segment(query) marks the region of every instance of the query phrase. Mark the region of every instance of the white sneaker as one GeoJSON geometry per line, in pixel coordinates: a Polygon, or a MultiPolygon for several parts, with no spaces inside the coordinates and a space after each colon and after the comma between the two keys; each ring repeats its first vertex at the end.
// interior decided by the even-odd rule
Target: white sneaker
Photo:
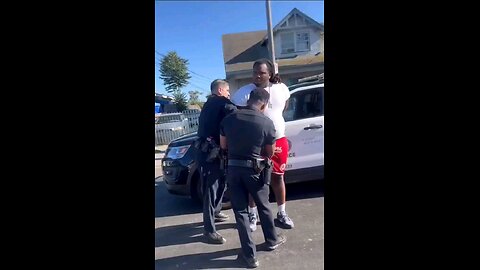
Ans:
{"type": "Polygon", "coordinates": [[[249,216],[250,228],[252,232],[256,231],[257,227],[257,219],[258,221],[256,213],[249,213],[248,216],[249,216]]]}

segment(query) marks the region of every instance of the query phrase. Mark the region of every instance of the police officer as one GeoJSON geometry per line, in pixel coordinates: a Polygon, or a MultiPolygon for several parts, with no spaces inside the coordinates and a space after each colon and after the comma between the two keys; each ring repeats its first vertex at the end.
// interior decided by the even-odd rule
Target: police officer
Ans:
{"type": "Polygon", "coordinates": [[[224,172],[220,168],[220,160],[217,154],[219,151],[219,135],[220,137],[219,125],[222,119],[228,114],[234,111],[237,108],[229,101],[229,84],[225,80],[217,79],[211,83],[211,95],[203,106],[199,119],[198,135],[199,139],[196,144],[197,150],[197,159],[200,169],[203,186],[203,210],[204,234],[208,242],[215,244],[222,244],[226,242],[225,238],[218,234],[215,227],[215,221],[224,221],[228,219],[228,215],[221,213],[221,206],[223,195],[226,189],[224,172]]]}
{"type": "Polygon", "coordinates": [[[262,174],[259,169],[266,159],[264,157],[272,157],[274,150],[275,130],[273,122],[263,114],[269,99],[269,94],[264,88],[256,88],[251,92],[245,109],[238,110],[224,118],[220,125],[220,143],[221,149],[227,152],[228,159],[227,180],[230,190],[232,207],[234,212],[243,254],[238,255],[244,259],[249,267],[255,267],[259,265],[256,255],[256,247],[249,228],[248,203],[248,194],[251,194],[256,203],[266,244],[268,250],[273,250],[286,241],[286,237],[277,235],[271,210],[269,208],[269,184],[265,176],[270,176],[271,171],[262,174]]]}

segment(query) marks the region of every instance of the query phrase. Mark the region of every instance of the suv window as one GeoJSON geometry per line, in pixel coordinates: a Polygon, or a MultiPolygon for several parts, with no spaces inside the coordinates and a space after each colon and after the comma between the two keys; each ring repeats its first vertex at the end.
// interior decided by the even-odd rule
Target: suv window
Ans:
{"type": "Polygon", "coordinates": [[[283,114],[285,121],[291,121],[314,117],[321,116],[324,114],[323,87],[314,88],[297,92],[291,95],[289,101],[287,110],[283,114]]]}

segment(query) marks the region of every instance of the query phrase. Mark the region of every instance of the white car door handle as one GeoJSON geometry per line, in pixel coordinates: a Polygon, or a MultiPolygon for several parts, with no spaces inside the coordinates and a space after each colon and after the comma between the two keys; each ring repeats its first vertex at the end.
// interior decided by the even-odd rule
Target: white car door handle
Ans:
{"type": "Polygon", "coordinates": [[[304,130],[317,129],[323,128],[323,125],[311,125],[309,126],[304,128],[304,130]]]}

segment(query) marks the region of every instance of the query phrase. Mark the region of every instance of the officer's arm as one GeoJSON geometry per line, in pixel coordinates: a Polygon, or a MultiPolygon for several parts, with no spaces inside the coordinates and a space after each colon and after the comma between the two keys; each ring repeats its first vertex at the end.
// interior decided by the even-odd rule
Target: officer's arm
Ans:
{"type": "Polygon", "coordinates": [[[220,147],[222,150],[226,150],[227,148],[227,138],[225,136],[221,135],[220,136],[220,147]]]}

